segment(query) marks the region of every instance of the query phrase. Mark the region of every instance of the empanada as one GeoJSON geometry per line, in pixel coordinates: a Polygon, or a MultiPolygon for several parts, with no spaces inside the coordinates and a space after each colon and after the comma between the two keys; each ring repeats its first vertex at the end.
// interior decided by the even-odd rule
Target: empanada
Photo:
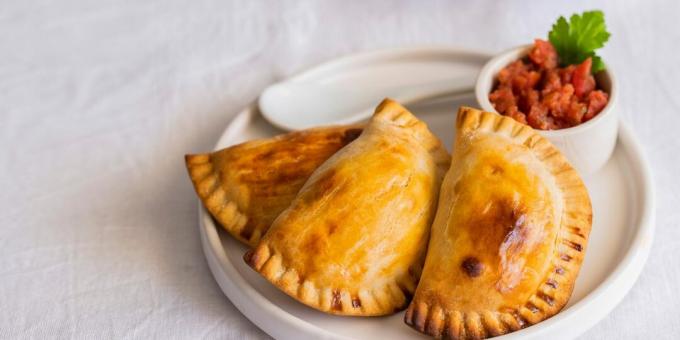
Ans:
{"type": "Polygon", "coordinates": [[[502,335],[541,321],[557,313],[568,301],[583,259],[592,221],[591,203],[587,191],[578,174],[555,147],[529,127],[502,116],[469,108],[460,108],[457,119],[457,132],[451,166],[442,185],[438,210],[433,226],[425,266],[413,300],[405,316],[405,322],[417,330],[436,337],[460,339],[474,339],[502,335]]]}
{"type": "Polygon", "coordinates": [[[250,141],[210,153],[185,156],[187,168],[197,194],[213,217],[235,238],[252,247],[256,245],[279,213],[288,207],[299,190],[315,169],[340,149],[358,137],[362,130],[360,125],[324,127],[285,134],[268,139],[250,141]]]}
{"type": "Polygon", "coordinates": [[[440,184],[451,158],[438,139],[428,129],[426,125],[394,101],[385,100],[378,106],[374,115],[359,138],[333,156],[315,171],[288,208],[278,217],[257,247],[246,254],[245,259],[248,264],[287,294],[307,305],[328,313],[366,316],[391,314],[405,308],[414,290],[421,271],[431,224],[434,217],[440,184]]]}

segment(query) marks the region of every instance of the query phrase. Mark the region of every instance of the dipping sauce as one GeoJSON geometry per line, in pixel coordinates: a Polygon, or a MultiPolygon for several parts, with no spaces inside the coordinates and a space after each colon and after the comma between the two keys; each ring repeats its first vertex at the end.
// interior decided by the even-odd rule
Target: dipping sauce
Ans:
{"type": "Polygon", "coordinates": [[[608,94],[599,89],[591,72],[592,60],[588,58],[580,64],[563,67],[558,67],[558,56],[553,46],[547,41],[536,39],[531,51],[525,58],[515,61],[501,70],[497,77],[495,86],[489,96],[489,100],[498,112],[537,129],[546,130],[561,129],[576,126],[595,117],[608,104],[608,94]]]}

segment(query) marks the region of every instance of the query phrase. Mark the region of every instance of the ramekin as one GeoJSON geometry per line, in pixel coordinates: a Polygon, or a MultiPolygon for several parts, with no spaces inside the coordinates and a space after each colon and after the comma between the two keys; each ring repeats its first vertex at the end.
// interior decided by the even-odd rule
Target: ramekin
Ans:
{"type": "MultiPolygon", "coordinates": [[[[611,69],[607,66],[604,71],[597,73],[595,77],[599,87],[610,95],[606,107],[592,119],[577,126],[558,130],[536,130],[555,145],[566,157],[582,176],[587,176],[596,172],[608,161],[615,147],[618,133],[618,116],[616,111],[617,97],[617,84],[611,69]]],[[[475,90],[476,99],[483,110],[493,112],[497,112],[489,100],[489,95],[495,83],[496,76],[501,69],[513,62],[527,55],[533,45],[524,45],[501,53],[487,62],[482,69],[477,79],[475,90]]]]}

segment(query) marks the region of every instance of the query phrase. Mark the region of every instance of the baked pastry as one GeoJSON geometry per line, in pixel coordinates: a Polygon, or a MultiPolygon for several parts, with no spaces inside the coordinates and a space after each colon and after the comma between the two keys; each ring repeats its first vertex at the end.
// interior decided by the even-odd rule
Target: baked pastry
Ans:
{"type": "Polygon", "coordinates": [[[214,218],[235,238],[251,247],[255,246],[274,220],[290,203],[312,172],[332,155],[358,137],[362,130],[359,125],[347,126],[325,127],[284,134],[268,139],[250,141],[210,153],[185,156],[186,165],[197,195],[214,218]]]}
{"type": "Polygon", "coordinates": [[[440,183],[451,159],[438,139],[428,129],[426,125],[394,101],[385,100],[377,107],[374,115],[359,138],[333,156],[315,171],[288,208],[276,220],[256,248],[243,257],[248,264],[283,291],[308,306],[333,314],[369,316],[391,314],[405,308],[414,290],[421,271],[431,224],[434,217],[440,183]]]}
{"type": "Polygon", "coordinates": [[[469,108],[460,108],[456,124],[457,132],[451,166],[443,182],[437,214],[434,222],[426,261],[418,288],[405,316],[405,322],[417,330],[436,337],[460,339],[474,339],[502,335],[541,321],[559,312],[568,301],[583,259],[592,221],[591,203],[586,188],[576,172],[556,148],[530,128],[510,118],[469,108]]]}

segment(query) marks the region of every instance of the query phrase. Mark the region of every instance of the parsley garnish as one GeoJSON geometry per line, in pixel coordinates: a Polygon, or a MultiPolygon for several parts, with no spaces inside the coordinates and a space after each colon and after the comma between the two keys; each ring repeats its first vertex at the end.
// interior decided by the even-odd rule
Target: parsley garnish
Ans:
{"type": "Polygon", "coordinates": [[[574,14],[570,17],[569,22],[561,15],[553,26],[549,34],[549,40],[556,50],[558,54],[561,66],[580,64],[590,56],[592,59],[592,74],[604,69],[604,64],[599,56],[595,55],[595,50],[603,47],[611,35],[606,30],[603,11],[596,10],[594,11],[587,11],[580,15],[574,14]]]}

